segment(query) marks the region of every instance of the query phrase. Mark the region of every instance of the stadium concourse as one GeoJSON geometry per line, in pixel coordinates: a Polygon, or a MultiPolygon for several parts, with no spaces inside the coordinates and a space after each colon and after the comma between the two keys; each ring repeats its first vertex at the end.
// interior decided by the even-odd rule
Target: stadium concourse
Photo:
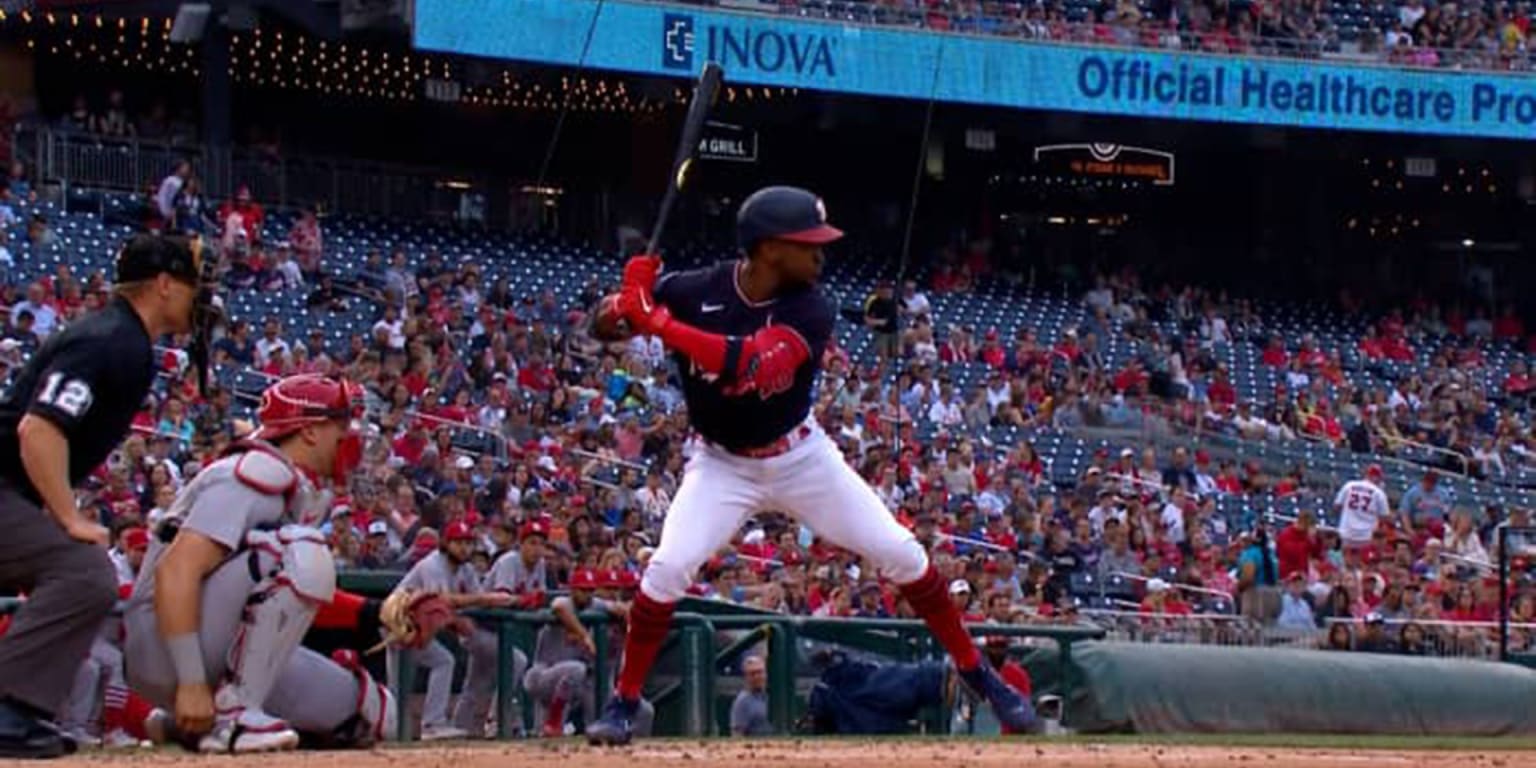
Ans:
{"type": "MultiPolygon", "coordinates": [[[[849,309],[829,358],[816,415],[903,523],[917,530],[972,620],[1056,623],[1097,621],[1128,640],[1264,643],[1488,657],[1494,650],[1499,584],[1491,575],[1498,525],[1527,525],[1531,442],[1527,338],[1519,319],[1492,308],[1405,307],[1382,316],[1220,298],[1198,287],[1142,287],[1133,271],[1099,276],[1066,295],[1020,289],[990,272],[984,257],[952,255],[914,285],[892,286],[856,258],[834,260],[828,284],[849,309]],[[1340,547],[1336,490],[1381,466],[1394,513],[1365,548],[1340,547]],[[888,308],[905,316],[899,338],[870,332],[888,308]]],[[[584,336],[582,317],[616,277],[616,257],[574,243],[462,232],[408,220],[316,219],[237,198],[220,209],[252,224],[209,234],[222,240],[233,327],[216,345],[218,392],[200,399],[179,351],[167,350],[164,378],[120,459],[101,469],[89,496],[122,551],[158,518],[172,493],[241,430],[255,395],[274,377],[298,371],[343,371],[367,384],[372,432],[366,476],[338,500],[328,530],[338,561],[352,568],[402,571],[433,550],[443,528],[458,520],[473,529],[480,568],[528,539],[548,578],[533,595],[561,591],[576,568],[638,572],[683,465],[680,400],[657,345],[643,339],[606,349],[584,336]]],[[[122,215],[152,208],[144,198],[111,197],[99,213],[67,213],[16,179],[3,197],[9,330],[2,348],[12,365],[62,322],[102,301],[103,269],[128,229],[122,215]]],[[[698,595],[774,611],[822,616],[909,617],[894,589],[845,553],[772,515],[751,521],[701,575],[698,595]]],[[[1536,604],[1521,556],[1513,578],[1513,647],[1524,648],[1536,604]]],[[[728,249],[699,245],[668,260],[678,266],[726,257],[728,249]]],[[[211,222],[184,219],[159,225],[200,230],[211,222]]]]}

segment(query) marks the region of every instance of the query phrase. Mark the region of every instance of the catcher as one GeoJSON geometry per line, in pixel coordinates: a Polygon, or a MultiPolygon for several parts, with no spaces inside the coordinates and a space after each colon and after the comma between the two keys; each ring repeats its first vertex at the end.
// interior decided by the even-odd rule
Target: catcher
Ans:
{"type": "MultiPolygon", "coordinates": [[[[201,751],[243,753],[297,748],[303,733],[328,746],[365,745],[392,737],[397,720],[393,695],[366,672],[354,651],[340,651],[328,658],[299,644],[323,607],[326,625],[356,624],[372,614],[365,600],[336,592],[334,561],[324,539],[315,528],[329,512],[329,495],[319,487],[326,478],[340,487],[361,458],[361,389],[348,381],[311,374],[285,378],[264,392],[258,411],[259,429],[188,483],[160,522],[126,608],[126,663],[130,686],[151,703],[172,712],[174,738],[201,751]]],[[[398,643],[426,634],[409,624],[413,615],[428,623],[436,621],[432,599],[404,594],[374,614],[398,643]]]]}

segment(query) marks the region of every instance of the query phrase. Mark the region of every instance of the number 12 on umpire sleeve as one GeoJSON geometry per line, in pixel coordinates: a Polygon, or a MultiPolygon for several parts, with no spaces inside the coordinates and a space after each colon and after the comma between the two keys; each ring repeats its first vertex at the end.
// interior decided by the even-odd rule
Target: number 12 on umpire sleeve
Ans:
{"type": "Polygon", "coordinates": [[[72,417],[78,417],[90,407],[93,397],[90,387],[79,379],[64,380],[65,374],[61,372],[55,372],[50,374],[37,398],[39,404],[53,407],[72,417]]]}

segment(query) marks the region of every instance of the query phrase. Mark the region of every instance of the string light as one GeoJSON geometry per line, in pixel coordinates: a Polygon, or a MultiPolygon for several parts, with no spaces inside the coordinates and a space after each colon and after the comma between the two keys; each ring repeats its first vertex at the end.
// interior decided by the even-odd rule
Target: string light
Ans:
{"type": "MultiPolygon", "coordinates": [[[[411,103],[426,99],[428,80],[454,81],[457,63],[449,58],[370,48],[364,45],[311,38],[258,27],[249,32],[231,32],[228,76],[241,86],[310,92],[411,103]]],[[[61,30],[44,38],[41,48],[55,55],[66,53],[97,65],[196,78],[201,75],[199,47],[171,44],[168,39],[169,19],[140,17],[137,32],[128,28],[129,19],[117,17],[114,32],[112,19],[93,14],[82,27],[77,14],[71,14],[66,25],[53,13],[40,17],[61,30]]],[[[687,101],[688,94],[674,86],[671,99],[649,99],[632,92],[625,81],[584,74],[564,74],[555,80],[523,79],[513,69],[504,68],[473,88],[463,87],[461,102],[480,107],[653,115],[687,101]]],[[[790,89],[754,87],[741,89],[741,98],[766,100],[790,95],[790,89]]],[[[13,19],[30,24],[31,13],[24,10],[14,18],[0,13],[0,23],[13,19]]],[[[29,50],[40,49],[36,38],[25,40],[29,50]]],[[[738,99],[737,88],[728,90],[728,100],[738,99]]]]}

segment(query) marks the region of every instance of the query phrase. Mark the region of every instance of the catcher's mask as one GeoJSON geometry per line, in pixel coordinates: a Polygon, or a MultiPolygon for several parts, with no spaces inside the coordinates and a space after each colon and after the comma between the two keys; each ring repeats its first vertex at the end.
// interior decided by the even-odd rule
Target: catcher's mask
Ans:
{"type": "Polygon", "coordinates": [[[203,238],[146,234],[133,237],[124,245],[116,260],[114,281],[119,284],[149,280],[164,272],[196,290],[189,320],[192,341],[188,351],[190,361],[196,372],[200,392],[207,395],[209,358],[213,332],[224,319],[223,304],[216,292],[215,270],[218,261],[207,252],[203,238]]]}
{"type": "Polygon", "coordinates": [[[361,462],[363,450],[363,425],[364,394],[361,386],[345,378],[313,374],[301,374],[284,378],[263,392],[257,414],[261,426],[252,436],[272,443],[309,425],[333,420],[347,422],[348,430],[337,447],[332,470],[332,480],[340,487],[346,482],[350,474],[361,462]]]}

